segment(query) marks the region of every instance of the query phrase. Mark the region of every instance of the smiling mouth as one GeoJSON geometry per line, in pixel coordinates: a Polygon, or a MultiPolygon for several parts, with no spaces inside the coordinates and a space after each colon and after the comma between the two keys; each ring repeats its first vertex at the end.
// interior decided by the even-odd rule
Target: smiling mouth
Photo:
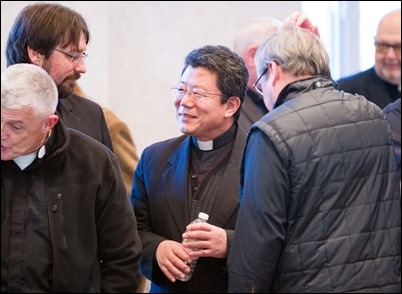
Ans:
{"type": "Polygon", "coordinates": [[[181,113],[180,116],[182,116],[184,118],[196,118],[196,116],[188,115],[190,114],[181,113]]]}

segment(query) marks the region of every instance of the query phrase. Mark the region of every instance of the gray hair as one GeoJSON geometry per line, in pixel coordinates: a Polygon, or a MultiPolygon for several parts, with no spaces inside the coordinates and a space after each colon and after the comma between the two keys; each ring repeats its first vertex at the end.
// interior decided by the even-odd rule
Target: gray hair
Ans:
{"type": "Polygon", "coordinates": [[[49,115],[55,113],[58,101],[58,93],[55,83],[45,70],[35,65],[23,63],[9,66],[1,75],[1,106],[13,109],[21,109],[24,107],[31,107],[35,115],[49,115]]]}
{"type": "Polygon", "coordinates": [[[250,20],[239,30],[235,36],[234,41],[233,47],[234,51],[240,55],[243,55],[247,47],[253,44],[260,46],[267,38],[271,34],[277,31],[280,27],[284,26],[282,21],[269,17],[259,18],[254,18],[250,20]]]}
{"type": "Polygon", "coordinates": [[[259,75],[266,69],[268,63],[272,61],[280,65],[283,70],[296,77],[303,75],[314,76],[319,75],[331,78],[329,63],[329,57],[325,47],[317,35],[305,29],[303,29],[293,24],[289,24],[272,34],[268,38],[258,49],[255,58],[255,62],[259,75]]]}

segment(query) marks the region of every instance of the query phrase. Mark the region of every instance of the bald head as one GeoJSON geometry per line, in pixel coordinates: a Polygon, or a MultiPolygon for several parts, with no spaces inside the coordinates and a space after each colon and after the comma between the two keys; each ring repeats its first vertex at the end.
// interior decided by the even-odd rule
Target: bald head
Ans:
{"type": "Polygon", "coordinates": [[[380,21],[378,25],[376,38],[379,39],[385,38],[394,43],[401,42],[401,9],[396,9],[386,14],[380,21]]]}
{"type": "Polygon", "coordinates": [[[394,85],[400,86],[401,82],[401,53],[400,49],[401,43],[401,9],[396,9],[386,14],[380,21],[378,25],[376,37],[375,36],[376,43],[375,64],[374,68],[377,75],[383,80],[394,85]]]}
{"type": "Polygon", "coordinates": [[[243,28],[239,30],[234,39],[233,48],[236,53],[241,56],[244,61],[247,68],[249,74],[248,87],[251,88],[257,78],[256,67],[255,69],[254,58],[255,53],[261,44],[266,40],[268,36],[275,32],[282,26],[282,22],[276,19],[268,17],[262,18],[254,18],[247,22],[243,28]]]}
{"type": "Polygon", "coordinates": [[[270,34],[277,31],[282,24],[282,22],[273,18],[268,17],[264,18],[256,18],[249,21],[246,24],[236,35],[234,41],[234,49],[237,54],[242,55],[246,48],[251,44],[261,45],[267,38],[270,34]]]}

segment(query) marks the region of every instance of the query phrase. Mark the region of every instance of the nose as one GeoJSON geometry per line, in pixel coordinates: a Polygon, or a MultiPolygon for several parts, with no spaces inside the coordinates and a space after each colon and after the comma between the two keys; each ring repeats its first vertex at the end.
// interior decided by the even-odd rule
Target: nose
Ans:
{"type": "Polygon", "coordinates": [[[7,136],[7,132],[5,126],[5,124],[3,123],[1,123],[1,130],[0,128],[1,134],[1,140],[5,139],[7,136]]]}
{"type": "Polygon", "coordinates": [[[400,58],[400,51],[398,55],[397,50],[397,49],[393,47],[389,46],[391,47],[388,47],[386,53],[386,57],[393,58],[400,58]]]}
{"type": "Polygon", "coordinates": [[[182,96],[180,101],[180,105],[184,105],[188,107],[190,104],[190,106],[195,104],[194,103],[193,95],[192,91],[186,91],[184,95],[182,96]]]}
{"type": "Polygon", "coordinates": [[[82,73],[86,73],[86,62],[84,58],[80,58],[75,64],[75,67],[74,68],[76,72],[82,73]]]}

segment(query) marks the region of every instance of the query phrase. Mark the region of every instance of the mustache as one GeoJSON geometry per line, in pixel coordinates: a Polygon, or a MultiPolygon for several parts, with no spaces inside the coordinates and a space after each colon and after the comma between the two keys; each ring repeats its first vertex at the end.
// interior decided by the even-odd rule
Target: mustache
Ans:
{"type": "Polygon", "coordinates": [[[64,86],[64,82],[71,80],[75,82],[77,80],[81,77],[81,75],[80,73],[76,73],[69,76],[67,76],[61,84],[57,85],[59,96],[60,99],[65,98],[69,96],[73,93],[74,88],[72,85],[66,86],[64,86]]]}
{"type": "Polygon", "coordinates": [[[81,78],[81,74],[80,73],[76,73],[74,74],[73,74],[69,76],[67,76],[64,80],[64,81],[71,80],[77,80],[81,78]]]}

